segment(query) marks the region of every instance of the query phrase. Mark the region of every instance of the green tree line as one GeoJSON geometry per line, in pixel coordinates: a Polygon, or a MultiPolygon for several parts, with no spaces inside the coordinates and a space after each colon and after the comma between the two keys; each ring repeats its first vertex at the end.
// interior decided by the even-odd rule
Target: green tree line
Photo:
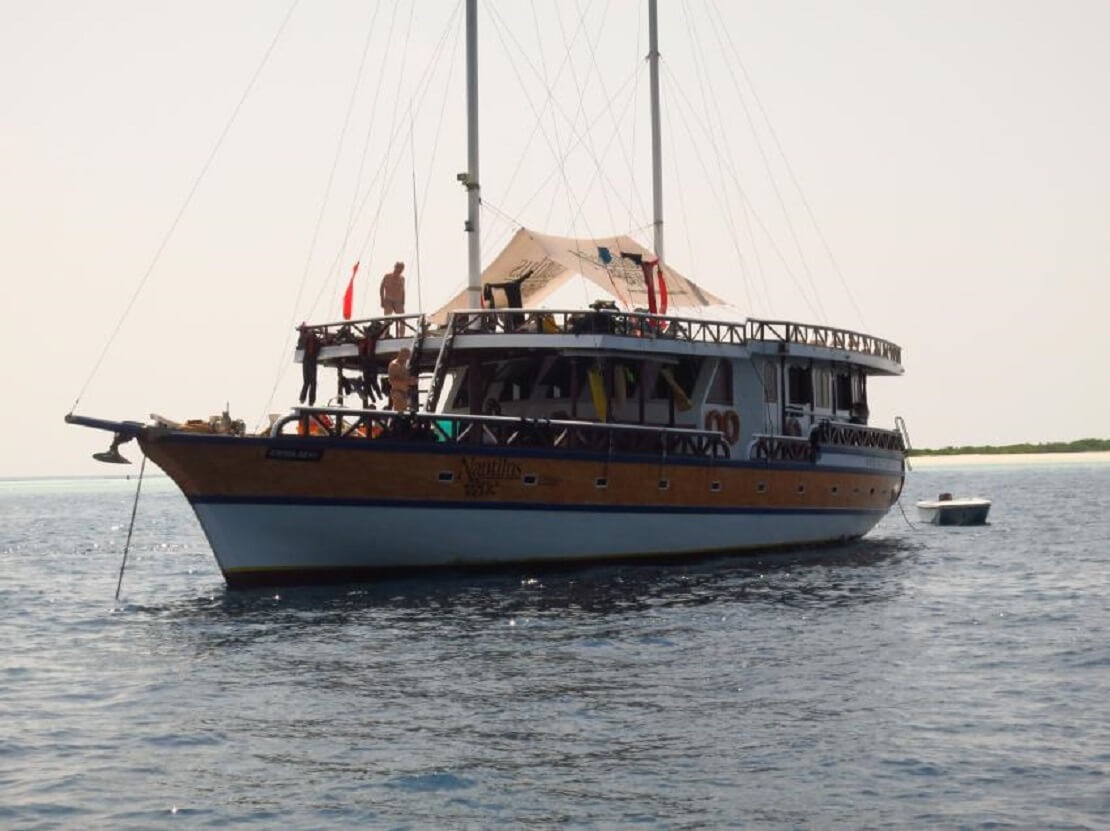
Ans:
{"type": "Polygon", "coordinates": [[[909,452],[910,456],[935,456],[976,454],[997,455],[1041,453],[1066,453],[1110,451],[1110,440],[1104,439],[1087,438],[1069,442],[1026,443],[1001,446],[951,446],[935,449],[914,449],[909,452]]]}

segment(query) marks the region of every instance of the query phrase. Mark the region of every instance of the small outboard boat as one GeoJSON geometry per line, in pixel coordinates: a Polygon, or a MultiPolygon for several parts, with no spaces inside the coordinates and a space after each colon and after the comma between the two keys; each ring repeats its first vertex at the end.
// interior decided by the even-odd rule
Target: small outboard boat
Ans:
{"type": "Polygon", "coordinates": [[[977,497],[963,498],[953,498],[952,493],[940,493],[936,500],[923,500],[916,503],[921,519],[931,524],[961,526],[985,524],[991,505],[991,500],[977,497]]]}

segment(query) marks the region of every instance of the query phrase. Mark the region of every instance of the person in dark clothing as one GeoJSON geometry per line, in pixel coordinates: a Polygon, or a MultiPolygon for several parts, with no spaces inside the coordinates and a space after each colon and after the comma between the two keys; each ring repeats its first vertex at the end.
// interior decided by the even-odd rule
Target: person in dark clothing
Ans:
{"type": "Polygon", "coordinates": [[[359,364],[362,374],[362,382],[360,392],[363,408],[368,408],[371,396],[375,402],[383,395],[378,382],[378,374],[375,354],[378,334],[372,331],[368,331],[367,336],[358,342],[358,356],[359,364]]]}
{"type": "Polygon", "coordinates": [[[308,406],[314,406],[316,396],[317,374],[317,363],[320,347],[319,337],[302,323],[298,345],[298,349],[303,350],[302,365],[302,377],[303,381],[299,399],[300,403],[305,404],[307,399],[308,406]]]}

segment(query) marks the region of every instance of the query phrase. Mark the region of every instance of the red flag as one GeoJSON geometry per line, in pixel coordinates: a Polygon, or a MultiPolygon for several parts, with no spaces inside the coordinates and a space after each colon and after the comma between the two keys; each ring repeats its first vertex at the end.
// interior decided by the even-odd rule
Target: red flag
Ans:
{"type": "Polygon", "coordinates": [[[355,277],[359,267],[359,262],[356,262],[353,268],[351,276],[343,298],[343,303],[342,312],[344,320],[350,320],[352,314],[353,298],[353,286],[355,277]]]}
{"type": "Polygon", "coordinates": [[[666,314],[668,306],[668,292],[661,265],[658,268],[659,289],[658,296],[659,314],[666,314]]]}

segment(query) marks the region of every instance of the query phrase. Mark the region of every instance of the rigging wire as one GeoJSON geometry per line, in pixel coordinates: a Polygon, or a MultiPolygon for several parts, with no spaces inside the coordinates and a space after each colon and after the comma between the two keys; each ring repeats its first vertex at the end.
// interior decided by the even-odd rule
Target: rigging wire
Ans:
{"type": "MultiPolygon", "coordinates": [[[[784,269],[794,282],[799,291],[800,295],[815,316],[819,316],[818,312],[814,307],[785,256],[767,226],[751,204],[739,182],[735,180],[735,172],[726,166],[729,172],[733,174],[734,179],[733,183],[743,200],[749,207],[751,214],[762,231],[771,249],[777,256],[784,269]]],[[[686,122],[687,130],[693,142],[694,138],[689,126],[690,120],[705,128],[698,121],[697,116],[689,102],[681,93],[681,89],[672,77],[668,74],[667,79],[672,85],[668,88],[674,90],[678,94],[678,99],[690,109],[690,117],[686,122]]],[[[707,180],[711,180],[705,167],[705,163],[700,154],[696,154],[707,180]]],[[[718,202],[722,203],[722,195],[711,183],[710,188],[718,202]]],[[[738,259],[743,258],[734,234],[732,240],[738,259]]]]}
{"type": "Polygon", "coordinates": [[[129,525],[116,588],[115,599],[119,600],[123,577],[127,559],[137,512],[137,508],[139,501],[147,457],[144,451],[142,459],[129,525]]]}
{"type": "Polygon", "coordinates": [[[420,226],[418,205],[414,137],[414,130],[412,122],[412,113],[410,108],[409,146],[411,165],[411,180],[414,238],[417,305],[417,311],[422,313],[423,309],[420,256],[420,226]]]}
{"type": "MultiPolygon", "coordinates": [[[[359,255],[365,253],[372,255],[377,237],[381,214],[385,206],[385,196],[402,161],[405,148],[402,144],[397,149],[397,158],[391,173],[383,184],[375,215],[362,245],[358,250],[359,255]]],[[[398,74],[390,120],[393,134],[397,136],[396,125],[403,124],[401,103],[402,97],[401,92],[404,86],[408,60],[402,60],[398,74]]],[[[409,6],[409,14],[401,51],[402,56],[408,56],[416,7],[415,2],[409,6]]],[[[340,286],[337,282],[334,287],[333,306],[339,295],[340,286]]],[[[409,111],[411,124],[411,105],[409,111]]]]}
{"type": "MultiPolygon", "coordinates": [[[[355,78],[348,100],[343,122],[336,144],[336,148],[320,205],[290,317],[295,319],[297,309],[304,294],[326,212],[330,202],[331,194],[347,134],[364,73],[365,65],[370,48],[380,5],[375,6],[363,45],[355,78]]],[[[274,375],[274,382],[265,406],[256,423],[256,431],[265,420],[265,414],[270,410],[283,374],[293,333],[288,332],[283,340],[274,375]]]]}
{"type": "MultiPolygon", "coordinates": [[[[404,145],[397,152],[395,160],[393,148],[397,147],[404,130],[403,123],[394,118],[387,142],[387,150],[368,184],[361,194],[356,191],[352,202],[351,217],[347,223],[342,250],[338,250],[327,273],[332,274],[342,259],[350,234],[359,221],[371,197],[375,192],[374,184],[388,171],[388,177],[382,188],[383,193],[387,191],[404,158],[404,145]]],[[[414,111],[418,114],[433,73],[442,57],[443,47],[462,3],[456,5],[455,14],[444,29],[434,52],[433,59],[416,85],[417,92],[413,96],[417,103],[414,111]]],[[[359,250],[362,258],[366,258],[366,250],[371,247],[372,234],[376,232],[376,224],[384,207],[383,200],[379,200],[374,220],[374,230],[368,234],[359,250]]],[[[328,286],[326,279],[322,284],[312,305],[310,314],[314,312],[328,286]]],[[[372,123],[368,131],[364,154],[368,153],[370,133],[373,128],[372,123]]]]}
{"type": "MultiPolygon", "coordinates": [[[[571,62],[571,77],[578,94],[578,103],[574,118],[575,125],[582,118],[586,138],[585,147],[595,166],[595,171],[599,171],[603,168],[594,143],[594,132],[591,128],[592,119],[586,117],[585,106],[586,84],[590,82],[592,76],[596,75],[595,80],[604,99],[606,95],[606,87],[596,58],[596,42],[592,42],[587,33],[585,40],[589,50],[589,63],[584,79],[580,82],[573,62],[571,62]]],[[[602,197],[609,220],[609,228],[616,228],[616,223],[609,197],[609,189],[601,188],[602,197]]],[[[576,31],[584,29],[586,23],[585,14],[580,5],[579,0],[575,0],[575,5],[579,15],[579,25],[576,31]]],[[[605,20],[610,6],[607,2],[597,28],[598,33],[605,31],[605,20]]],[[[590,197],[596,176],[583,193],[583,202],[590,197]]],[[[581,215],[581,206],[579,212],[571,217],[571,227],[575,229],[577,220],[581,215]]],[[[564,33],[564,42],[566,42],[565,32],[560,14],[560,28],[564,33]]],[[[574,40],[566,46],[569,51],[574,45],[574,40]]],[[[607,109],[612,119],[612,109],[610,105],[607,109]]]]}
{"type": "Polygon", "coordinates": [[[630,191],[627,203],[629,227],[634,223],[635,207],[639,207],[639,216],[647,214],[645,199],[639,188],[639,178],[635,173],[636,141],[638,135],[639,113],[638,104],[640,96],[640,83],[643,76],[643,69],[649,58],[639,58],[639,52],[644,36],[644,21],[643,6],[639,4],[639,13],[637,19],[637,31],[634,43],[635,50],[633,65],[636,69],[631,97],[632,112],[631,119],[632,131],[631,150],[624,153],[630,191]]]}
{"type": "MultiPolygon", "coordinates": [[[[434,170],[440,142],[444,132],[442,128],[446,117],[447,105],[449,98],[449,85],[445,79],[443,94],[441,98],[439,115],[433,135],[433,141],[432,148],[428,163],[429,174],[425,181],[424,189],[418,221],[418,233],[423,224],[424,211],[429,201],[430,188],[433,178],[430,172],[434,170]]],[[[450,55],[445,63],[447,67],[455,66],[459,43],[463,33],[463,27],[455,25],[444,31],[453,30],[455,34],[452,43],[450,55]]],[[[461,1],[456,7],[456,15],[462,7],[461,1]]],[[[450,71],[446,75],[450,78],[450,71]]],[[[456,20],[452,16],[452,21],[456,20]]]]}
{"type": "MultiPolygon", "coordinates": [[[[694,152],[709,188],[720,210],[732,222],[731,211],[726,196],[721,191],[706,167],[706,160],[701,153],[694,152]]],[[[701,124],[697,119],[697,115],[691,108],[689,118],[681,119],[692,146],[697,147],[697,142],[691,127],[691,123],[701,124]]],[[[677,84],[672,77],[668,69],[664,76],[664,80],[668,85],[668,89],[673,89],[676,94],[675,99],[676,103],[683,103],[690,107],[689,101],[682,96],[677,84]]],[[[729,235],[738,262],[743,262],[743,254],[735,234],[729,235]]],[[[744,286],[750,308],[753,302],[749,283],[744,280],[744,286]]],[[[741,187],[737,185],[741,198],[747,200],[741,187]]]]}
{"type": "MultiPolygon", "coordinates": [[[[791,165],[775,129],[763,105],[758,93],[721,14],[719,7],[714,0],[709,3],[710,15],[716,14],[716,25],[709,26],[718,42],[718,47],[724,56],[724,44],[721,40],[722,33],[751,93],[753,101],[765,124],[789,178],[823,247],[833,269],[862,325],[866,328],[864,316],[833,253],[831,247],[791,165]]],[[[738,95],[742,99],[739,82],[729,65],[729,72],[738,95]]],[[[745,106],[745,113],[751,123],[750,114],[745,106]]]]}
{"type": "MultiPolygon", "coordinates": [[[[819,292],[791,215],[765,149],[750,113],[747,103],[737,86],[739,102],[746,118],[765,173],[780,209],[803,275],[815,301],[813,306],[822,322],[827,320],[821,301],[819,292]]],[[[704,72],[699,52],[695,52],[695,61],[707,117],[712,122],[712,111],[719,111],[719,107],[710,108],[706,102],[704,72]]],[[[690,14],[687,1],[683,0],[683,8],[686,15],[687,25],[691,31],[696,42],[700,42],[696,22],[690,14]]]]}
{"type": "Polygon", "coordinates": [[[81,387],[70,409],[70,415],[74,412],[97,373],[107,354],[120,332],[123,325],[160,260],[162,255],[217,155],[281,37],[300,0],[292,0],[279,26],[207,157],[168,229],[162,238],[151,260],[96,360],[88,376],[81,387]]]}

